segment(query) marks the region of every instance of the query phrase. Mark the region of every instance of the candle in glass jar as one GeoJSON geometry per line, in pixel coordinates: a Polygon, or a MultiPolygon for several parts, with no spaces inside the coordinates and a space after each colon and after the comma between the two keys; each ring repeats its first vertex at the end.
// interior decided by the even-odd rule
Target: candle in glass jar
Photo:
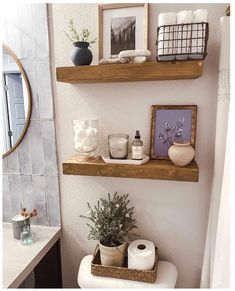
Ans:
{"type": "Polygon", "coordinates": [[[128,140],[129,136],[124,134],[113,134],[108,136],[109,142],[109,147],[110,157],[116,159],[126,159],[128,155],[128,140]]]}

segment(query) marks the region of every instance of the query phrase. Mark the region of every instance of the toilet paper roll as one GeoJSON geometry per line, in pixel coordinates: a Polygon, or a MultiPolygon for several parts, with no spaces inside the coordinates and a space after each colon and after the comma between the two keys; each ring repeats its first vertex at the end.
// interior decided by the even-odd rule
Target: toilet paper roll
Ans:
{"type": "Polygon", "coordinates": [[[130,244],[128,248],[128,268],[132,269],[143,270],[152,270],[154,266],[155,262],[155,247],[153,243],[153,242],[146,240],[136,240],[131,243],[130,244]]]}

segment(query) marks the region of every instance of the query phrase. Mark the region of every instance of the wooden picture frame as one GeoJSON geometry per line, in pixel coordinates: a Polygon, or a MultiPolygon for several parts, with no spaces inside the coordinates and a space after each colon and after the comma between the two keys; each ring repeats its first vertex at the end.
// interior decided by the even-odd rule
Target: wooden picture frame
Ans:
{"type": "Polygon", "coordinates": [[[172,142],[176,140],[189,140],[192,146],[195,148],[196,138],[197,111],[197,105],[152,105],[151,127],[150,148],[150,155],[151,159],[164,159],[169,160],[168,153],[168,149],[172,142]]]}
{"type": "MultiPolygon", "coordinates": [[[[143,38],[142,42],[144,43],[142,45],[138,44],[136,49],[143,49],[143,50],[148,48],[148,4],[146,3],[127,3],[125,4],[121,3],[119,4],[107,4],[99,5],[98,13],[100,14],[98,15],[99,21],[99,60],[103,58],[110,58],[111,56],[111,51],[110,49],[110,54],[106,53],[107,50],[109,51],[109,49],[105,49],[105,54],[104,51],[104,40],[105,42],[105,46],[107,45],[106,36],[104,38],[104,33],[106,29],[109,31],[111,36],[111,29],[109,30],[110,25],[111,25],[109,21],[109,26],[104,26],[104,13],[110,11],[115,15],[117,12],[116,16],[120,17],[119,10],[123,14],[125,9],[126,13],[130,10],[131,13],[131,8],[143,8],[143,21],[142,19],[143,27],[143,36],[138,36],[138,40],[139,39],[143,38]]],[[[138,31],[138,27],[136,27],[136,31],[138,31]]],[[[141,24],[141,28],[142,30],[142,26],[141,24]]],[[[129,14],[132,15],[133,17],[133,14],[129,14]]],[[[110,19],[112,19],[111,16],[110,19]]],[[[136,39],[135,42],[137,42],[136,39]]]]}

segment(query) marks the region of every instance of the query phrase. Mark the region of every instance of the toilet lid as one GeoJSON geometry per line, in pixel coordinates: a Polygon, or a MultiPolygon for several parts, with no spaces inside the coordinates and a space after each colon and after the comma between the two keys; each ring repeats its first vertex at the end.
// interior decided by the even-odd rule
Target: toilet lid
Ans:
{"type": "Polygon", "coordinates": [[[174,288],[175,286],[178,274],[176,267],[170,262],[166,261],[158,261],[158,269],[157,278],[154,283],[149,283],[120,279],[104,277],[95,276],[91,274],[90,270],[91,266],[91,263],[93,256],[89,255],[84,257],[81,263],[79,268],[77,281],[79,286],[82,288],[174,288]]]}

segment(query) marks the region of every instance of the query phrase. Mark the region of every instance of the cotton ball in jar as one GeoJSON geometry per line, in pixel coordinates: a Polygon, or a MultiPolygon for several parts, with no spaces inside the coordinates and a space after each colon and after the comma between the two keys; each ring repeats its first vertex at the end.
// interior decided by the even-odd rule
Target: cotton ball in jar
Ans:
{"type": "Polygon", "coordinates": [[[78,128],[75,128],[74,132],[77,137],[85,137],[86,136],[86,132],[83,128],[79,127],[76,127],[78,128]]]}
{"type": "Polygon", "coordinates": [[[90,152],[94,150],[95,149],[92,145],[92,139],[89,137],[85,137],[87,138],[82,139],[81,143],[83,147],[83,151],[86,152],[90,152]]]}
{"type": "Polygon", "coordinates": [[[89,137],[93,137],[97,135],[97,129],[92,127],[88,127],[90,128],[86,129],[86,135],[89,137]]]}
{"type": "Polygon", "coordinates": [[[74,138],[74,144],[81,143],[82,138],[78,136],[75,135],[74,138]]]}
{"type": "Polygon", "coordinates": [[[83,151],[83,147],[82,143],[78,142],[76,143],[75,144],[75,150],[79,152],[82,152],[83,151]]]}
{"type": "Polygon", "coordinates": [[[90,137],[90,144],[93,148],[97,148],[98,146],[98,138],[96,137],[90,137]]]}
{"type": "Polygon", "coordinates": [[[95,148],[91,146],[84,146],[83,149],[84,152],[91,152],[95,150],[95,148]]]}
{"type": "Polygon", "coordinates": [[[87,120],[83,121],[80,121],[79,125],[81,129],[86,130],[88,128],[89,124],[87,120]]]}

